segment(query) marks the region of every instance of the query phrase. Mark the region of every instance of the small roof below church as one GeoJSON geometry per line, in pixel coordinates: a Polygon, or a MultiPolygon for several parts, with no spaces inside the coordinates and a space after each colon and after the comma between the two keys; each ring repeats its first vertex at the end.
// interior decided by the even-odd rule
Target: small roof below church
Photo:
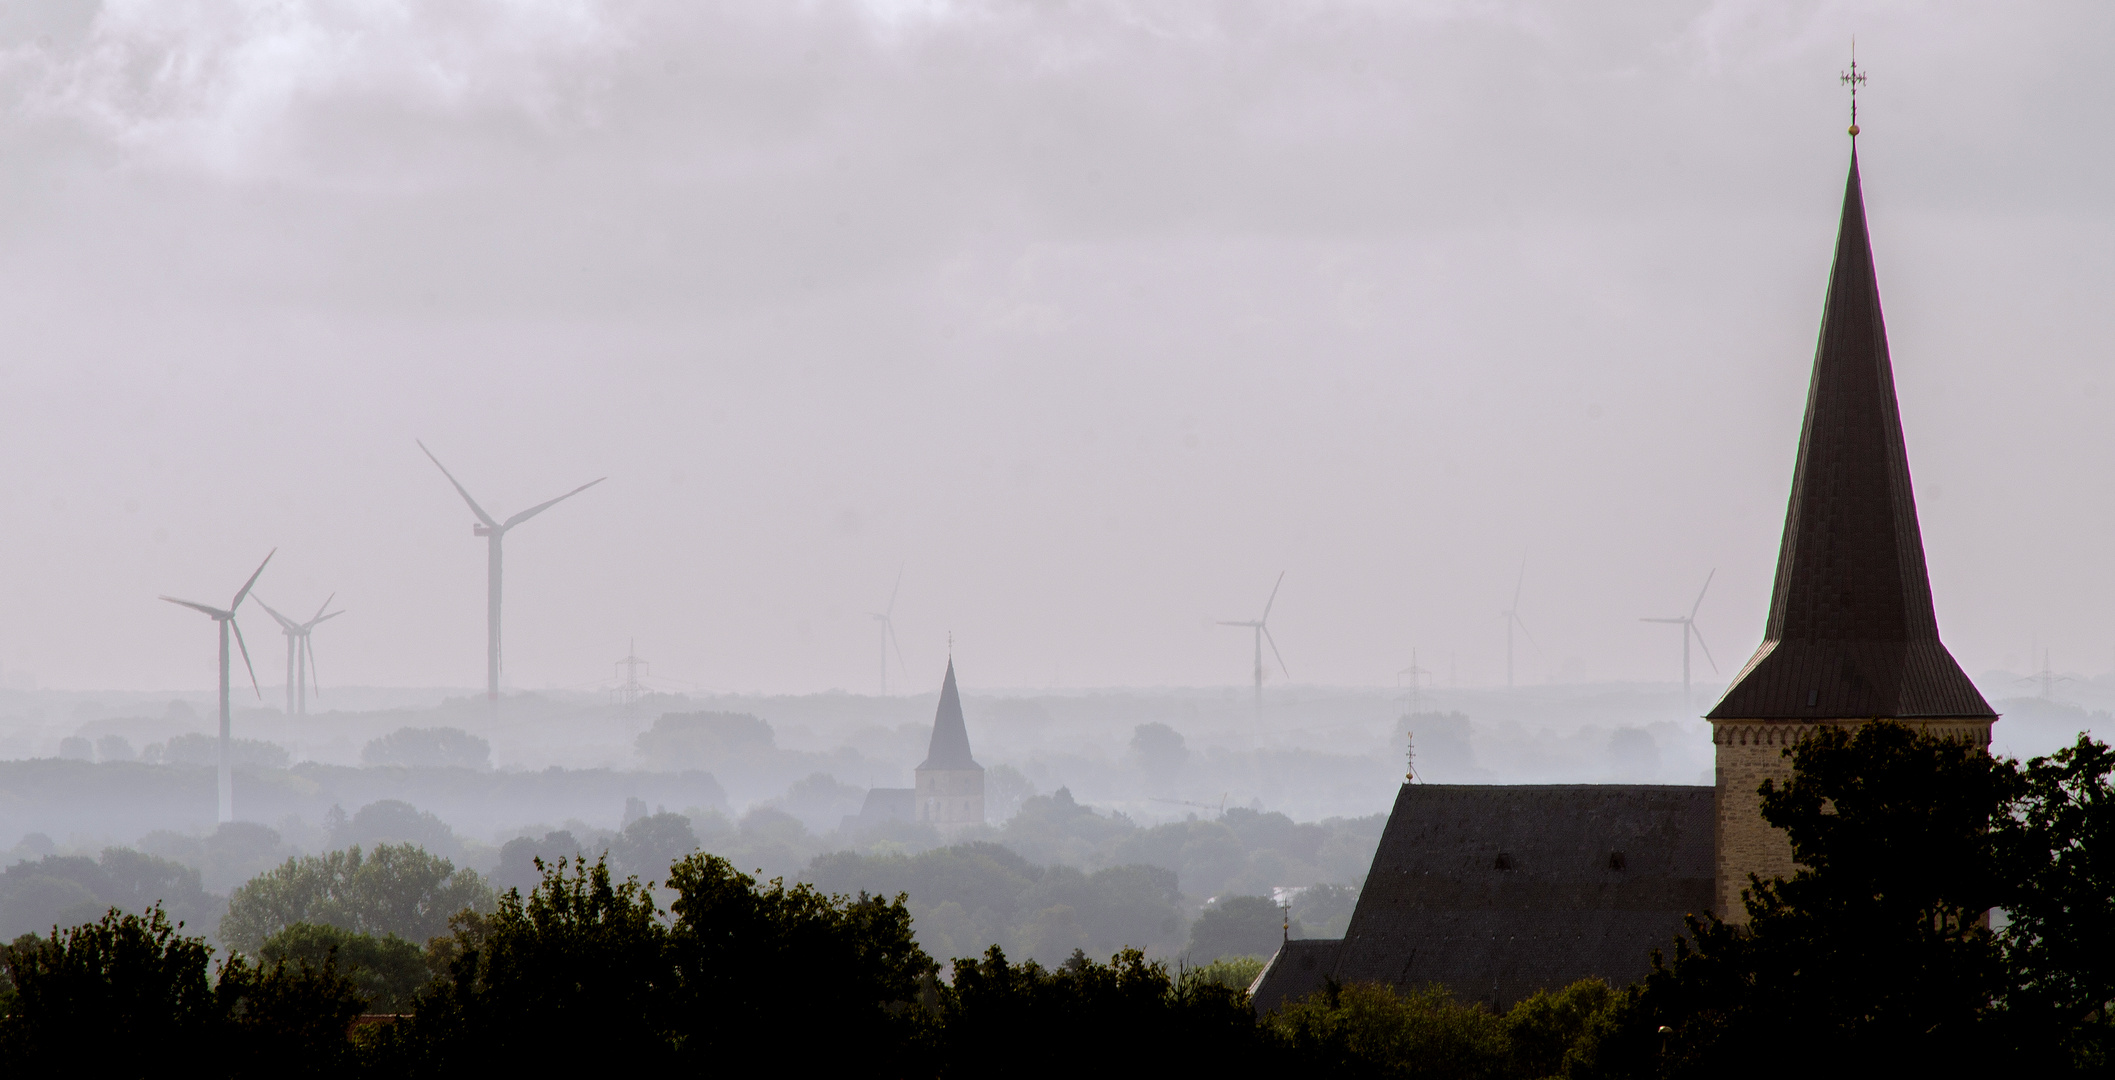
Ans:
{"type": "Polygon", "coordinates": [[[950,657],[942,687],[927,759],[917,767],[919,771],[932,770],[976,770],[981,768],[972,756],[952,662],[950,657]]]}

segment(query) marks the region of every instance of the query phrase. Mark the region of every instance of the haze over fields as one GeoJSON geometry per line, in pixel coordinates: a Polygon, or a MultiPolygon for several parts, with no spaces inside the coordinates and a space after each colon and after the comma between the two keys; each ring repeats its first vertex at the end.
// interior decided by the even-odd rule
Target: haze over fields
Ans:
{"type": "Polygon", "coordinates": [[[2109,13],[2097,4],[883,4],[470,3],[450,5],[19,2],[0,12],[0,309],[5,329],[0,685],[159,692],[212,686],[211,628],[154,597],[225,598],[268,549],[280,551],[258,595],[290,609],[336,594],[349,613],[316,639],[326,686],[475,686],[483,668],[483,551],[465,507],[413,444],[420,437],[500,515],[607,474],[611,479],[510,536],[505,677],[512,688],[594,688],[634,638],[660,674],[700,692],[878,691],[875,622],[900,569],[898,687],[931,688],[948,645],[987,688],[1239,687],[1251,677],[1246,631],[1282,570],[1272,629],[1297,684],[1386,687],[1412,656],[1463,688],[1505,683],[1504,610],[1522,576],[1518,682],[1666,682],[1677,674],[1673,634],[1638,617],[1680,614],[1715,567],[1699,622],[1726,678],[1755,644],[1763,618],[1847,150],[1839,73],[1858,34],[1866,187],[1935,591],[1946,639],[1968,671],[2115,668],[2105,479],[2107,385],[2109,13]]]}

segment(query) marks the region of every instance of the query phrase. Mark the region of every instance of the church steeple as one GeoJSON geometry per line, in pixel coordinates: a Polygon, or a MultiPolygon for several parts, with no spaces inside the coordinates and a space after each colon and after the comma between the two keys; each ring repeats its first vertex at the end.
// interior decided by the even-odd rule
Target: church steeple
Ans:
{"type": "Polygon", "coordinates": [[[1929,719],[1993,719],[1995,714],[1939,640],[1894,385],[1854,145],[1764,642],[1707,718],[1714,720],[1929,719]]]}
{"type": "Polygon", "coordinates": [[[972,757],[952,661],[950,656],[941,692],[927,758],[918,770],[969,770],[981,768],[972,757]]]}

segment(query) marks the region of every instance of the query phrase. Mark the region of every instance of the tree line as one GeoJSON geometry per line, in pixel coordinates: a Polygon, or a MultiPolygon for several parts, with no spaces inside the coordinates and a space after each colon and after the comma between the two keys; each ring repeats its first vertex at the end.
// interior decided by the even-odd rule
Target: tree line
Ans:
{"type": "Polygon", "coordinates": [[[1178,1069],[1284,1069],[1356,1076],[1487,1078],[1757,1076],[1797,1069],[2105,1075],[2115,989],[2115,881],[2109,880],[2115,755],[2089,738],[2051,757],[2016,763],[1887,723],[1821,732],[1794,748],[1791,779],[1764,788],[1763,815],[1789,834],[1800,868],[1793,879],[1751,882],[1745,926],[1696,915],[1635,987],[1587,983],[1545,991],[1501,1013],[1455,1002],[1445,990],[1336,985],[1261,1017],[1228,971],[1171,969],[1131,948],[1046,966],[1012,959],[999,946],[944,967],[919,946],[905,900],[751,878],[717,855],[688,854],[652,884],[580,858],[540,865],[538,883],[453,912],[425,943],[319,921],[392,875],[432,872],[407,858],[347,859],[256,892],[263,917],[225,960],[161,911],[118,913],[7,947],[0,996],[0,1067],[146,1075],[182,1048],[185,1068],[223,1075],[412,1075],[613,1065],[690,1071],[772,1061],[806,1071],[853,1069],[880,1076],[1171,1072],[1178,1069]]]}

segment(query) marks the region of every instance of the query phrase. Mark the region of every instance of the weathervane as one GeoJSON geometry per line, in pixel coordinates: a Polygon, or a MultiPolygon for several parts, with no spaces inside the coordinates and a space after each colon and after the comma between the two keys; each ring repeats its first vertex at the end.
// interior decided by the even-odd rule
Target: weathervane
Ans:
{"type": "Polygon", "coordinates": [[[1852,57],[1849,70],[1840,74],[1840,82],[1850,87],[1851,97],[1851,123],[1848,129],[1848,134],[1855,139],[1860,132],[1857,120],[1857,104],[1856,97],[1858,89],[1867,82],[1867,76],[1859,70],[1855,57],[1855,38],[1852,39],[1852,57]]]}

